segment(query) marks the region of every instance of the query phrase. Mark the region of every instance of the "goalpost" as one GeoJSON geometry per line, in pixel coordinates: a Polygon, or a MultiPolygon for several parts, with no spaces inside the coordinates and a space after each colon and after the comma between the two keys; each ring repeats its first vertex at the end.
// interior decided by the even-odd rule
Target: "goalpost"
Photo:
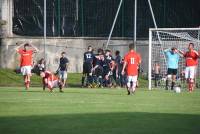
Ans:
{"type": "MultiPolygon", "coordinates": [[[[200,28],[150,28],[149,31],[149,63],[148,74],[149,86],[149,90],[151,90],[154,86],[153,87],[152,81],[153,69],[155,62],[159,63],[160,67],[160,79],[162,79],[162,77],[164,81],[167,72],[167,68],[166,61],[164,53],[164,50],[169,48],[175,47],[182,51],[186,52],[188,49],[188,44],[191,42],[195,44],[194,49],[198,51],[199,49],[200,51],[200,28]]],[[[177,75],[179,79],[182,75],[183,76],[185,65],[185,60],[184,58],[180,58],[179,63],[178,73],[177,75]]],[[[200,70],[198,67],[197,70],[197,77],[200,76],[200,70]]]]}

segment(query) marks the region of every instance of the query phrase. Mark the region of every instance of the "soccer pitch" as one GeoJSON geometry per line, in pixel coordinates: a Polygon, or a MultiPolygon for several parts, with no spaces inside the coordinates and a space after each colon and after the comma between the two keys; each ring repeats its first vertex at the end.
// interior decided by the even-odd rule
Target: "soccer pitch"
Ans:
{"type": "Polygon", "coordinates": [[[144,134],[148,133],[157,134],[188,134],[192,133],[196,134],[200,132],[199,122],[200,124],[200,91],[198,90],[192,93],[189,93],[185,91],[179,94],[175,93],[171,91],[157,90],[150,91],[142,89],[138,89],[135,95],[127,96],[126,94],[126,90],[120,89],[91,89],[67,88],[64,93],[59,93],[57,89],[52,94],[39,88],[31,88],[28,92],[21,88],[8,87],[10,88],[0,87],[0,134],[56,134],[54,133],[62,134],[124,134],[131,134],[135,133],[144,134]]]}

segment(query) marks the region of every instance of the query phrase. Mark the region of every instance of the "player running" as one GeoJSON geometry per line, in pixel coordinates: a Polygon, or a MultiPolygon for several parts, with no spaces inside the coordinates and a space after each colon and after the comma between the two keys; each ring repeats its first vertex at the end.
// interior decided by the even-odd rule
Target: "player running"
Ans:
{"type": "Polygon", "coordinates": [[[125,73],[125,69],[126,67],[127,81],[127,87],[128,95],[130,95],[130,94],[135,92],[136,85],[137,81],[138,71],[138,66],[141,62],[141,59],[139,55],[134,50],[134,45],[133,43],[129,45],[129,49],[130,51],[126,54],[124,58],[124,62],[122,70],[122,75],[126,74],[125,73]]]}
{"type": "Polygon", "coordinates": [[[24,78],[24,82],[26,90],[28,90],[30,86],[30,79],[31,75],[32,63],[33,63],[32,61],[32,57],[33,53],[39,52],[38,51],[38,49],[31,44],[29,43],[24,43],[26,44],[22,44],[15,48],[15,50],[19,53],[21,57],[20,58],[20,64],[21,72],[24,78]],[[23,45],[23,49],[22,47],[23,45]]]}
{"type": "Polygon", "coordinates": [[[187,52],[183,52],[179,50],[179,53],[183,55],[185,59],[186,68],[185,71],[185,77],[187,81],[188,85],[188,91],[191,92],[194,90],[194,86],[196,71],[196,67],[197,69],[199,55],[197,51],[195,50],[194,49],[194,45],[193,43],[189,43],[188,47],[188,51],[187,52]]]}
{"type": "Polygon", "coordinates": [[[49,91],[52,92],[53,90],[53,88],[59,87],[61,93],[62,92],[63,92],[62,86],[63,88],[63,84],[59,79],[59,78],[49,71],[43,71],[45,72],[41,72],[40,75],[43,79],[43,88],[48,87],[49,91]]]}
{"type": "Polygon", "coordinates": [[[178,64],[180,57],[179,53],[178,52],[177,48],[173,47],[170,49],[172,50],[168,49],[164,50],[165,56],[166,56],[167,64],[167,78],[166,82],[165,89],[168,90],[168,84],[170,80],[172,80],[171,85],[171,89],[172,91],[175,85],[176,77],[178,68],[178,64]]]}

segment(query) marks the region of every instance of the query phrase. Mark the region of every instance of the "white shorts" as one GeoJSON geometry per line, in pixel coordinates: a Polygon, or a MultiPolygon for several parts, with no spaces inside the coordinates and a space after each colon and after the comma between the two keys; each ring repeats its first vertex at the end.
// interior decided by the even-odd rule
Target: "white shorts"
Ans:
{"type": "Polygon", "coordinates": [[[135,76],[127,76],[127,83],[133,82],[134,83],[138,82],[137,81],[137,75],[135,76]]]}
{"type": "Polygon", "coordinates": [[[127,87],[130,88],[130,87],[135,88],[136,87],[137,79],[137,75],[135,76],[127,76],[127,87]],[[131,83],[132,83],[132,84],[131,85],[131,83]]]}
{"type": "Polygon", "coordinates": [[[30,75],[31,73],[31,71],[32,67],[30,66],[23,66],[22,65],[21,70],[22,75],[30,75]]]}
{"type": "Polygon", "coordinates": [[[62,80],[66,80],[67,78],[67,71],[59,71],[59,78],[62,80]]]}
{"type": "Polygon", "coordinates": [[[53,80],[55,81],[48,81],[48,87],[53,88],[59,87],[58,86],[58,82],[60,81],[56,80],[53,80]]]}
{"type": "Polygon", "coordinates": [[[186,66],[185,73],[185,78],[188,79],[189,78],[194,79],[196,74],[196,66],[188,66],[187,68],[186,66]]]}

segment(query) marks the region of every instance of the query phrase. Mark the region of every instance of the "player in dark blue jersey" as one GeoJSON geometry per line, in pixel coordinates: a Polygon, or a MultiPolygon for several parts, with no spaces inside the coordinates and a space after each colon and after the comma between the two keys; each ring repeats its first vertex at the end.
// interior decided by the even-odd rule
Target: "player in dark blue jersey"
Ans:
{"type": "Polygon", "coordinates": [[[115,53],[115,67],[113,73],[113,77],[116,82],[116,86],[121,86],[122,77],[121,73],[123,65],[122,62],[122,57],[120,56],[120,52],[118,49],[115,53]]]}
{"type": "Polygon", "coordinates": [[[87,85],[93,84],[92,83],[92,71],[94,58],[93,49],[91,46],[88,46],[88,48],[87,52],[84,53],[84,57],[83,68],[82,85],[83,88],[84,86],[85,77],[87,76],[87,85]]]}
{"type": "Polygon", "coordinates": [[[104,85],[105,86],[111,87],[112,85],[112,77],[115,64],[114,59],[111,54],[111,51],[109,50],[105,50],[104,62],[103,67],[103,71],[104,85]]]}
{"type": "Polygon", "coordinates": [[[96,80],[95,81],[97,86],[102,87],[103,87],[103,78],[102,80],[103,76],[102,78],[103,74],[103,70],[104,58],[104,53],[103,49],[99,48],[98,51],[98,53],[95,57],[95,59],[93,63],[94,63],[93,66],[94,66],[93,71],[94,76],[96,80]]]}

